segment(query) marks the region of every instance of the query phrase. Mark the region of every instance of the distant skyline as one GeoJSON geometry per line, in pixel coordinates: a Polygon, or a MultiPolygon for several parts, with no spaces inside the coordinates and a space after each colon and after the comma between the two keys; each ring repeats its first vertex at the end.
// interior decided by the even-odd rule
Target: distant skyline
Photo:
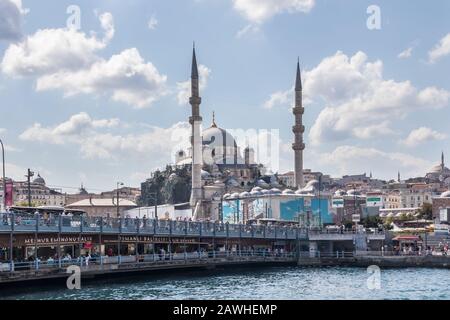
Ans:
{"type": "Polygon", "coordinates": [[[42,175],[51,186],[64,186],[71,193],[82,184],[90,191],[111,190],[119,180],[130,186],[139,186],[153,170],[171,163],[174,149],[188,143],[190,107],[188,103],[190,66],[192,43],[196,43],[202,101],[201,108],[204,127],[208,127],[215,110],[217,125],[226,129],[278,129],[280,133],[280,173],[293,170],[292,129],[294,118],[291,111],[297,58],[301,63],[305,109],[305,136],[304,167],[335,176],[372,172],[374,178],[395,179],[399,170],[402,178],[422,176],[434,165],[440,163],[441,151],[450,160],[450,20],[450,1],[436,0],[432,5],[422,1],[274,0],[203,0],[145,1],[141,0],[53,1],[0,0],[0,137],[6,145],[7,176],[23,181],[28,167],[42,175]],[[374,5],[380,9],[380,29],[372,30],[366,25],[372,14],[368,8],[374,5]]]}

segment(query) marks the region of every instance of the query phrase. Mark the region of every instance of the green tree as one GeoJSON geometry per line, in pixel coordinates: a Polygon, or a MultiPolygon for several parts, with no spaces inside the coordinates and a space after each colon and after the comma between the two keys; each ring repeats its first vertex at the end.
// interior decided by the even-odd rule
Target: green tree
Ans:
{"type": "Polygon", "coordinates": [[[378,228],[379,225],[383,224],[383,222],[379,216],[370,216],[362,220],[362,225],[366,228],[378,228]]]}
{"type": "Polygon", "coordinates": [[[428,203],[424,203],[420,209],[419,210],[419,218],[428,220],[432,220],[433,218],[432,205],[428,203]]]}

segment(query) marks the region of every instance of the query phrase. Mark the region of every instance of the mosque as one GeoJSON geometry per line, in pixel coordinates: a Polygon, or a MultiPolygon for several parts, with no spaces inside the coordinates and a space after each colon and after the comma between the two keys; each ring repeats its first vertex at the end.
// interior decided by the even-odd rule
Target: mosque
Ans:
{"type": "MultiPolygon", "coordinates": [[[[193,217],[197,220],[209,219],[214,220],[219,220],[219,214],[225,196],[237,192],[246,192],[255,189],[272,189],[278,193],[280,185],[275,175],[267,168],[256,162],[254,149],[248,146],[242,152],[233,135],[217,125],[214,113],[211,126],[202,131],[201,126],[203,120],[200,111],[201,99],[199,89],[199,78],[195,46],[193,52],[191,75],[191,96],[189,100],[192,109],[192,113],[189,119],[192,131],[191,140],[191,146],[186,150],[178,150],[175,155],[175,167],[190,166],[192,175],[190,203],[193,213],[193,217]]],[[[293,111],[295,118],[295,124],[293,130],[295,140],[292,146],[295,157],[295,181],[298,188],[303,188],[303,151],[305,147],[303,140],[303,135],[305,128],[302,123],[302,117],[304,110],[302,103],[302,86],[299,62],[298,61],[295,89],[295,104],[293,111]]]]}
{"type": "Polygon", "coordinates": [[[426,179],[431,182],[438,182],[443,183],[450,186],[450,169],[445,166],[444,155],[443,151],[441,157],[441,163],[434,166],[433,166],[425,176],[426,179]]]}

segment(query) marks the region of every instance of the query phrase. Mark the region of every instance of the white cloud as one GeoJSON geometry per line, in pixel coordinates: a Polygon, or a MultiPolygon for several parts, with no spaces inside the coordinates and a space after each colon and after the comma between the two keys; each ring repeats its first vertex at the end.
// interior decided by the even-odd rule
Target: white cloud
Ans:
{"type": "Polygon", "coordinates": [[[59,89],[63,91],[66,97],[82,94],[91,94],[98,97],[106,96],[115,101],[124,103],[139,108],[150,106],[154,101],[167,94],[166,83],[167,77],[161,74],[151,62],[145,62],[136,48],[127,49],[107,59],[100,57],[97,53],[108,45],[115,33],[113,17],[110,13],[104,13],[98,16],[104,35],[100,40],[93,32],[91,37],[82,32],[72,29],[49,29],[39,30],[20,43],[11,45],[6,51],[1,66],[3,73],[12,77],[29,76],[36,77],[36,91],[43,91],[59,89]]]}
{"type": "Polygon", "coordinates": [[[20,135],[20,139],[25,141],[46,142],[53,144],[63,144],[69,141],[73,138],[86,137],[93,133],[93,130],[99,128],[111,128],[119,125],[119,119],[109,119],[93,120],[86,112],[81,112],[81,113],[74,115],[68,120],[54,127],[44,127],[40,124],[36,123],[30,128],[25,131],[20,135]]]}
{"type": "Polygon", "coordinates": [[[410,47],[406,49],[405,50],[398,54],[398,58],[403,59],[405,59],[411,57],[413,49],[413,47],[410,47]]]}
{"type": "Polygon", "coordinates": [[[150,105],[161,97],[167,94],[166,84],[167,78],[165,75],[161,75],[151,62],[146,63],[136,48],[128,49],[117,55],[112,56],[109,60],[102,59],[94,63],[88,68],[72,72],[59,72],[52,74],[43,76],[38,79],[36,87],[37,91],[42,91],[54,89],[62,89],[67,97],[83,93],[86,94],[97,94],[110,95],[114,101],[123,102],[136,107],[142,108],[150,105]]]}
{"type": "Polygon", "coordinates": [[[0,0],[0,40],[6,40],[10,41],[18,40],[22,35],[22,21],[23,17],[28,11],[28,9],[23,8],[21,0],[0,0]]]}
{"type": "Polygon", "coordinates": [[[412,130],[405,140],[402,141],[402,143],[410,147],[414,147],[418,145],[429,141],[438,140],[442,140],[446,138],[446,134],[440,133],[436,131],[426,127],[422,127],[412,130]]]}
{"type": "Polygon", "coordinates": [[[149,20],[147,25],[150,30],[155,30],[158,24],[158,21],[155,16],[156,15],[152,15],[150,19],[149,20]]]}
{"type": "Polygon", "coordinates": [[[294,88],[292,87],[291,89],[284,91],[278,91],[270,95],[269,99],[262,106],[266,109],[272,109],[281,106],[285,106],[289,104],[293,104],[293,100],[294,88]]]}
{"type": "Polygon", "coordinates": [[[430,63],[434,63],[436,62],[443,57],[449,55],[450,53],[450,33],[449,33],[441,39],[439,43],[435,45],[435,47],[428,52],[429,57],[429,61],[430,63]]]}
{"type": "Polygon", "coordinates": [[[344,145],[338,147],[329,153],[324,153],[318,158],[321,165],[326,167],[336,175],[341,176],[345,174],[354,174],[372,171],[377,173],[377,176],[386,179],[396,176],[397,171],[400,170],[403,176],[413,177],[416,176],[423,176],[425,169],[431,167],[431,162],[408,154],[396,152],[386,152],[373,148],[364,148],[353,146],[344,145]]]}
{"type": "Polygon", "coordinates": [[[304,90],[307,97],[314,97],[314,101],[322,101],[327,105],[320,113],[310,131],[309,138],[314,145],[326,141],[341,140],[352,137],[367,139],[377,136],[395,133],[390,127],[392,119],[404,119],[409,113],[420,109],[441,108],[448,105],[450,98],[450,92],[432,87],[420,90],[413,86],[410,81],[397,82],[391,79],[383,79],[383,65],[382,61],[369,62],[365,53],[359,52],[350,58],[341,52],[337,52],[334,56],[326,58],[315,68],[305,74],[304,90]]]}
{"type": "MultiPolygon", "coordinates": [[[[367,55],[361,51],[350,57],[339,51],[335,55],[325,58],[312,70],[303,72],[303,102],[306,107],[312,103],[325,105],[309,132],[309,138],[313,145],[317,145],[325,141],[329,142],[343,140],[350,138],[369,139],[374,137],[397,134],[391,127],[392,119],[403,119],[413,111],[431,109],[437,109],[447,106],[450,100],[450,92],[436,87],[427,87],[420,90],[413,86],[410,81],[397,82],[391,79],[383,79],[383,63],[379,60],[372,62],[368,61],[367,55]]],[[[294,90],[290,89],[273,93],[263,106],[267,109],[292,106],[294,90]]]]}
{"type": "Polygon", "coordinates": [[[248,24],[237,32],[236,37],[237,38],[239,39],[242,38],[247,35],[251,34],[255,34],[259,32],[260,31],[260,27],[257,25],[252,24],[248,24]]]}
{"type": "MultiPolygon", "coordinates": [[[[187,80],[187,81],[177,83],[177,91],[178,89],[177,100],[179,105],[184,105],[188,103],[189,102],[189,98],[191,94],[191,80],[187,80]]],[[[204,90],[207,86],[208,81],[211,74],[211,69],[210,69],[204,65],[200,65],[198,66],[199,76],[199,82],[200,90],[204,90]]]]}
{"type": "Polygon", "coordinates": [[[252,23],[260,24],[268,20],[275,15],[287,12],[289,13],[302,12],[307,13],[311,11],[315,4],[315,0],[233,0],[233,8],[237,11],[252,23]]]}
{"type": "Polygon", "coordinates": [[[99,18],[105,34],[103,39],[98,39],[95,35],[89,36],[74,29],[47,29],[39,30],[34,34],[27,37],[21,42],[16,44],[11,44],[6,51],[1,64],[1,69],[6,75],[14,77],[27,76],[39,76],[56,72],[67,72],[88,66],[99,59],[96,55],[97,51],[104,49],[114,34],[114,27],[111,14],[105,12],[99,18]]]}
{"type": "Polygon", "coordinates": [[[56,145],[74,145],[78,147],[83,157],[91,159],[123,159],[138,158],[145,161],[154,162],[160,165],[171,162],[175,152],[181,148],[187,148],[189,141],[185,138],[189,136],[190,128],[189,124],[185,122],[179,122],[168,128],[164,128],[151,126],[143,133],[139,134],[133,133],[121,135],[112,133],[111,130],[119,125],[119,120],[115,119],[105,119],[95,120],[85,113],[81,113],[71,117],[69,120],[57,125],[49,127],[45,127],[38,123],[35,124],[20,135],[20,139],[24,141],[38,142],[56,145]]]}

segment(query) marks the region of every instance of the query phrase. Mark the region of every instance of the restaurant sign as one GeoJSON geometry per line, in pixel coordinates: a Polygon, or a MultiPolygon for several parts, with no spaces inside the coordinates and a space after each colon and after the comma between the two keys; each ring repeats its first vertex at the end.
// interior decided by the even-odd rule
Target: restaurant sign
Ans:
{"type": "Polygon", "coordinates": [[[198,243],[198,239],[196,238],[176,238],[164,237],[142,236],[119,236],[119,238],[114,238],[104,239],[105,244],[106,243],[117,243],[119,240],[124,243],[137,243],[135,242],[144,243],[198,243]]]}
{"type": "Polygon", "coordinates": [[[48,245],[69,244],[76,244],[83,243],[92,242],[92,237],[90,236],[81,236],[83,237],[75,236],[63,236],[59,238],[57,237],[39,236],[37,239],[33,237],[28,237],[24,239],[24,245],[28,246],[35,245],[37,242],[37,245],[48,245]]]}

